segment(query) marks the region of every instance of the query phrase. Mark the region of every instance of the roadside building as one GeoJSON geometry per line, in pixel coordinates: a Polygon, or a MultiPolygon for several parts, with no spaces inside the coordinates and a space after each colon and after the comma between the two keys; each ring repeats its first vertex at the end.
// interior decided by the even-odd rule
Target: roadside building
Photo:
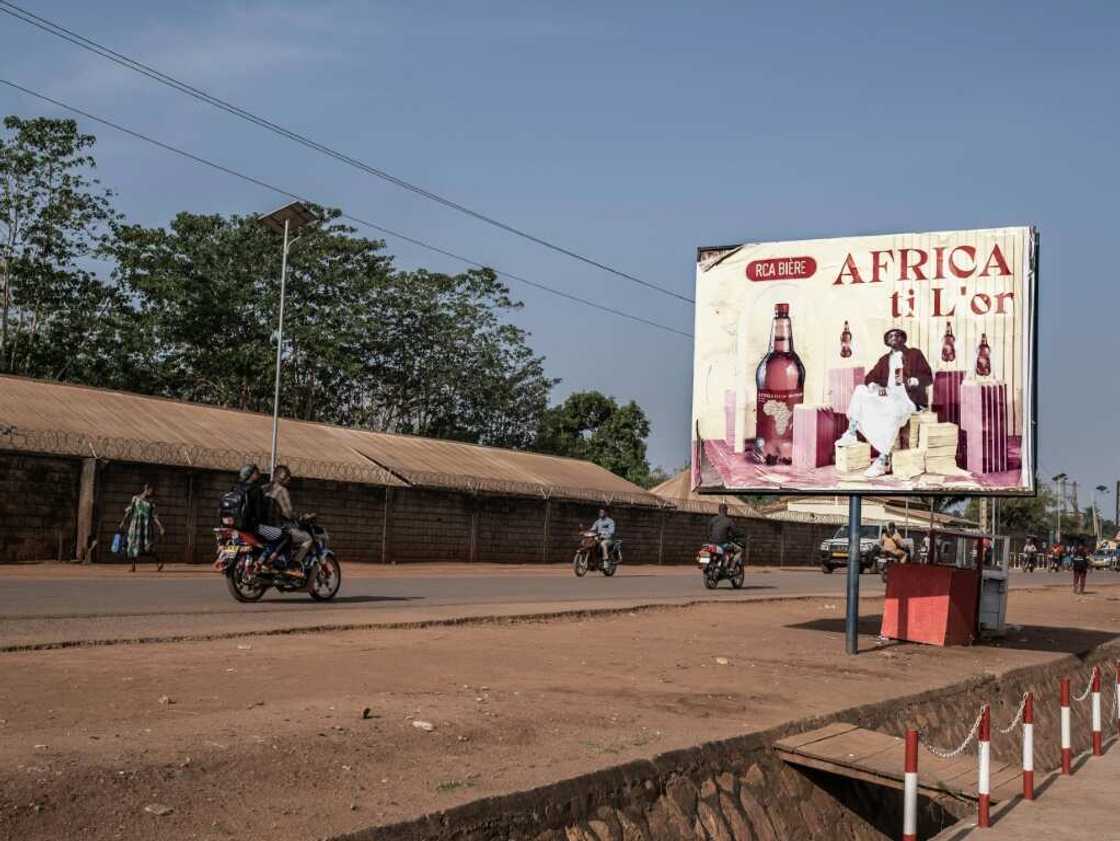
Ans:
{"type": "MultiPolygon", "coordinates": [[[[531,563],[570,561],[580,525],[592,522],[599,506],[610,505],[623,537],[626,563],[687,563],[706,536],[706,521],[716,504],[651,493],[589,462],[533,453],[282,419],[279,432],[280,461],[293,469],[292,496],[300,510],[317,512],[343,562],[403,563],[429,561],[531,563]]],[[[79,558],[99,562],[113,561],[107,549],[128,500],[148,481],[154,486],[159,514],[168,534],[160,549],[162,560],[202,563],[212,561],[217,502],[243,463],[254,462],[268,469],[271,416],[123,392],[0,375],[0,562],[79,558]]],[[[751,509],[752,526],[759,538],[754,559],[758,563],[812,564],[812,552],[782,548],[814,542],[799,524],[770,523],[751,509]]]]}

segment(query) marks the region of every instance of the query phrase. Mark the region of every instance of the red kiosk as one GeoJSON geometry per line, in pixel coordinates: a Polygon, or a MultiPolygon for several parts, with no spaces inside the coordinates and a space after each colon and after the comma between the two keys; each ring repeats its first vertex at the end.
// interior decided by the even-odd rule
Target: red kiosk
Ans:
{"type": "MultiPolygon", "coordinates": [[[[881,630],[882,637],[941,646],[970,644],[980,637],[982,596],[988,579],[997,587],[987,586],[998,598],[1006,594],[1006,573],[995,570],[985,571],[985,562],[991,553],[992,539],[990,535],[940,529],[928,531],[930,550],[928,563],[893,564],[888,568],[886,593],[881,630]],[[946,547],[953,547],[945,538],[957,538],[954,563],[945,562],[946,547]],[[975,551],[964,550],[970,541],[975,551]]],[[[998,624],[1002,626],[1002,610],[999,610],[998,624]]]]}

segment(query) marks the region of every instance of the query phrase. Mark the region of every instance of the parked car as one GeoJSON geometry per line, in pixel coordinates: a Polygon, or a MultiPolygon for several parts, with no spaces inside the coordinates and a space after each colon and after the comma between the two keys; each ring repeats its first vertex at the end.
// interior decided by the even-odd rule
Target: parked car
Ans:
{"type": "Polygon", "coordinates": [[[1111,551],[1104,549],[1099,549],[1090,556],[1089,563],[1091,568],[1096,569],[1108,569],[1117,570],[1117,556],[1111,551]]]}
{"type": "MultiPolygon", "coordinates": [[[[822,542],[820,546],[820,561],[822,572],[831,574],[836,568],[847,567],[849,542],[847,525],[838,528],[833,537],[822,542]]],[[[878,571],[877,565],[880,537],[885,525],[862,525],[860,531],[860,568],[863,573],[878,571]]],[[[913,555],[913,540],[904,533],[903,544],[913,555]]]]}

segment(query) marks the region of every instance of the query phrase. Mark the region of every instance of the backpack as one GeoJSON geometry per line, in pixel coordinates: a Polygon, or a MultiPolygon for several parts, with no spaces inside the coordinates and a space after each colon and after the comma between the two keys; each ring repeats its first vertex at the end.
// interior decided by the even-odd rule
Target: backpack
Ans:
{"type": "Polygon", "coordinates": [[[221,496],[219,503],[219,519],[222,526],[245,531],[252,531],[258,525],[250,522],[250,497],[248,487],[239,483],[221,496]]]}

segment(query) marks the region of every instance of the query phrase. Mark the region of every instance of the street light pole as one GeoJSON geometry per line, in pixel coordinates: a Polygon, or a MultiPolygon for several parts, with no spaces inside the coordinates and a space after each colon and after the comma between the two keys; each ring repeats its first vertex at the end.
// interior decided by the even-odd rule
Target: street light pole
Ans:
{"type": "Polygon", "coordinates": [[[287,260],[290,246],[295,240],[290,239],[290,235],[306,225],[319,221],[314,211],[302,202],[294,201],[269,213],[258,217],[258,221],[283,236],[282,261],[280,279],[280,298],[278,322],[274,390],[274,397],[270,461],[270,476],[277,466],[279,404],[283,347],[283,334],[286,293],[286,280],[287,260]]]}
{"type": "Polygon", "coordinates": [[[275,373],[273,418],[272,426],[270,465],[269,476],[274,473],[277,460],[278,428],[278,420],[283,342],[283,330],[286,287],[286,268],[289,245],[289,237],[290,219],[284,218],[282,264],[280,278],[280,295],[275,373]]]}
{"type": "Polygon", "coordinates": [[[1060,545],[1061,541],[1061,523],[1064,512],[1065,498],[1065,481],[1067,477],[1066,473],[1061,473],[1052,478],[1054,482],[1057,483],[1059,491],[1056,526],[1055,543],[1060,545]]]}

